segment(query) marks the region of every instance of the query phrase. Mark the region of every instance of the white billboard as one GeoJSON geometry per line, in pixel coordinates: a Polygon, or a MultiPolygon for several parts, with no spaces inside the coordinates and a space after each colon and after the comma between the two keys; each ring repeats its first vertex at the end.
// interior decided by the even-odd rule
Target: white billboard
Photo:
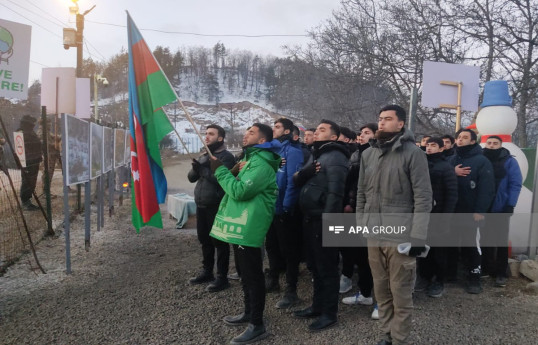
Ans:
{"type": "Polygon", "coordinates": [[[42,68],[42,75],[41,98],[41,106],[46,106],[47,114],[62,114],[60,113],[72,114],[76,114],[76,92],[76,69],[72,67],[60,67],[56,68],[42,68]]]}
{"type": "Polygon", "coordinates": [[[479,82],[480,68],[477,66],[469,66],[461,64],[455,64],[427,61],[423,63],[423,82],[421,104],[426,107],[439,108],[441,104],[446,104],[457,105],[457,94],[458,88],[453,86],[442,85],[440,81],[447,81],[451,82],[462,83],[462,92],[461,105],[463,111],[478,111],[479,82]]]}
{"type": "Polygon", "coordinates": [[[31,39],[31,26],[2,19],[0,19],[0,97],[13,98],[27,100],[31,39]]]}

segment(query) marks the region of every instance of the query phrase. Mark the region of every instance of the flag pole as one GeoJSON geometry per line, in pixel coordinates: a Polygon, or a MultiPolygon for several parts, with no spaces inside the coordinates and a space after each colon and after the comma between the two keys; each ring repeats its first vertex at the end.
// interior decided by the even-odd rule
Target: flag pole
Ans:
{"type": "Polygon", "coordinates": [[[191,159],[195,159],[190,153],[186,145],[183,141],[174,125],[173,127],[175,132],[178,138],[188,155],[191,159]]]}
{"type": "MultiPolygon", "coordinates": [[[[208,154],[211,158],[215,158],[214,157],[207,144],[203,139],[190,114],[185,107],[177,94],[176,90],[172,85],[167,76],[164,72],[159,63],[150,49],[148,49],[159,68],[162,72],[171,89],[174,93],[179,104],[185,113],[188,120],[190,122],[199,138],[208,154]]],[[[174,129],[176,134],[184,146],[185,146],[182,140],[179,136],[179,134],[171,122],[167,115],[166,117],[174,129]]],[[[131,18],[132,24],[136,27],[138,31],[140,31],[134,22],[131,18]]],[[[130,14],[126,9],[127,16],[131,17],[130,14]]],[[[192,158],[190,154],[188,155],[192,158]]]]}

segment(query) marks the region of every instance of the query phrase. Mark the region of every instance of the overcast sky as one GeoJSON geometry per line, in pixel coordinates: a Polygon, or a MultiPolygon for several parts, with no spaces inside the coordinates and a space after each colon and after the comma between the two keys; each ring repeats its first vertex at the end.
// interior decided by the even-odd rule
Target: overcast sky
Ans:
{"type": "MultiPolygon", "coordinates": [[[[81,13],[97,5],[87,16],[84,34],[87,44],[84,50],[84,58],[91,57],[96,60],[106,61],[123,47],[127,50],[126,14],[124,10],[128,10],[151,49],[158,45],[170,47],[172,51],[184,46],[200,46],[211,47],[220,41],[229,49],[247,49],[256,53],[283,56],[282,45],[305,44],[309,39],[305,37],[265,37],[257,38],[235,37],[208,37],[180,34],[161,33],[144,29],[216,35],[305,35],[307,31],[320,24],[331,16],[332,11],[339,8],[341,0],[151,0],[147,1],[109,0],[78,0],[81,13]]],[[[0,18],[33,26],[29,83],[41,78],[41,68],[46,67],[76,67],[76,47],[65,51],[62,44],[62,27],[75,27],[74,16],[69,15],[69,7],[74,4],[69,0],[0,0],[0,18]]]]}

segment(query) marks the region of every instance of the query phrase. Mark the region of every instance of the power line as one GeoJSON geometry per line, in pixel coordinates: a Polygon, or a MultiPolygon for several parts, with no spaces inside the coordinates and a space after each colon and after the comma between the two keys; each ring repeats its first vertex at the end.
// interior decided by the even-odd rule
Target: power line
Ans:
{"type": "Polygon", "coordinates": [[[10,3],[37,16],[42,18],[47,21],[55,25],[62,27],[63,26],[49,19],[44,17],[40,14],[33,11],[21,5],[10,0],[6,0],[10,3]]]}
{"type": "Polygon", "coordinates": [[[26,0],[29,4],[33,6],[51,18],[55,20],[63,26],[73,27],[72,26],[72,25],[68,23],[62,21],[40,7],[38,6],[30,0],[26,0]]]}
{"type": "MultiPolygon", "coordinates": [[[[55,18],[58,22],[59,21],[62,25],[56,23],[46,18],[40,14],[35,12],[16,3],[10,0],[6,0],[9,2],[35,15],[41,18],[46,20],[51,23],[58,26],[63,27],[66,25],[69,26],[69,25],[62,22],[55,18]]],[[[88,47],[88,43],[100,57],[99,59],[106,62],[106,59],[102,53],[86,39],[84,39],[86,45],[85,50],[91,57],[91,53],[88,47]]],[[[15,13],[28,20],[38,26],[60,38],[61,38],[63,42],[63,37],[56,34],[37,23],[33,21],[12,9],[2,4],[5,7],[9,9],[15,13]]],[[[40,8],[36,6],[39,9],[44,13],[50,15],[45,11],[41,10],[40,8]]]]}
{"type": "Polygon", "coordinates": [[[41,28],[59,38],[63,41],[63,38],[59,35],[41,25],[28,18],[16,11],[9,7],[4,4],[0,3],[0,5],[6,8],[11,11],[27,20],[41,28]]]}
{"type": "Polygon", "coordinates": [[[36,64],[40,65],[44,67],[48,67],[47,68],[51,66],[46,65],[36,61],[32,60],[30,60],[30,62],[36,64]]]}
{"type": "MultiPolygon", "coordinates": [[[[170,34],[188,35],[210,37],[239,37],[252,38],[275,37],[308,37],[308,35],[284,34],[265,34],[257,35],[235,34],[207,34],[188,32],[172,31],[168,31],[153,29],[145,29],[141,28],[140,31],[149,31],[170,34]]],[[[107,23],[88,20],[86,22],[103,25],[113,26],[117,27],[126,28],[126,25],[107,23]]]]}

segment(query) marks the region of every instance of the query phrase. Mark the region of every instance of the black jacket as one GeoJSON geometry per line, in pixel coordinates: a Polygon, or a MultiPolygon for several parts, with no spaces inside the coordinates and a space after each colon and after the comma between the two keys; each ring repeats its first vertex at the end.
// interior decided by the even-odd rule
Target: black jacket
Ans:
{"type": "Polygon", "coordinates": [[[458,176],[458,200],[455,211],[457,213],[487,213],[495,197],[495,181],[493,173],[493,168],[490,162],[482,153],[482,148],[477,144],[456,148],[454,156],[449,158],[449,162],[453,168],[460,164],[464,167],[471,167],[471,173],[466,176],[458,176]]]}
{"type": "Polygon", "coordinates": [[[24,137],[25,154],[26,164],[27,167],[40,164],[42,160],[42,154],[43,154],[41,141],[37,134],[31,129],[24,128],[20,128],[17,130],[22,132],[24,137]]]}
{"type": "MultiPolygon", "coordinates": [[[[204,153],[198,160],[201,164],[200,173],[198,173],[192,169],[188,172],[188,178],[191,183],[197,182],[194,192],[195,202],[198,207],[204,207],[218,205],[224,195],[224,192],[214,175],[211,171],[208,154],[204,153]]],[[[213,152],[214,156],[221,161],[226,168],[231,169],[235,164],[235,157],[230,152],[226,150],[224,145],[213,152]]]]}
{"type": "Polygon", "coordinates": [[[349,161],[349,171],[346,180],[344,202],[344,206],[349,205],[353,208],[353,212],[355,212],[356,204],[357,193],[358,181],[360,166],[360,161],[363,150],[364,151],[371,146],[367,143],[368,144],[349,146],[350,149],[355,147],[355,151],[351,153],[351,157],[349,161]]]}
{"type": "Polygon", "coordinates": [[[314,161],[319,162],[321,166],[320,171],[306,181],[301,180],[302,170],[297,173],[296,183],[297,187],[303,185],[299,198],[299,204],[304,215],[312,217],[321,217],[323,213],[341,213],[343,208],[343,203],[345,184],[348,169],[350,153],[348,149],[344,143],[334,141],[330,141],[320,145],[319,148],[314,148],[312,156],[302,169],[308,168],[314,161]]]}
{"type": "Polygon", "coordinates": [[[449,164],[445,157],[443,152],[439,152],[439,153],[427,155],[430,178],[432,186],[432,193],[433,198],[432,213],[453,213],[458,199],[458,184],[455,172],[454,167],[449,164]]]}

